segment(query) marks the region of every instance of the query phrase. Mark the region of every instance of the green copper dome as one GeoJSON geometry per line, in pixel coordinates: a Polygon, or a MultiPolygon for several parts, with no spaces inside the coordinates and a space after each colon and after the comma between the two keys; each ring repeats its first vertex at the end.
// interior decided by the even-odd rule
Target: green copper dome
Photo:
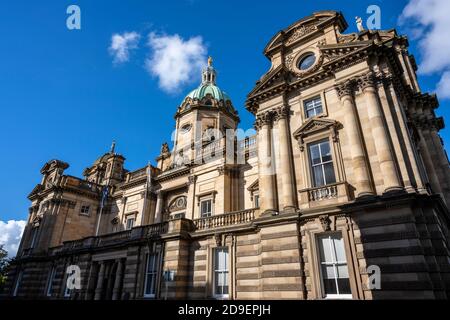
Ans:
{"type": "Polygon", "coordinates": [[[190,92],[187,96],[188,97],[192,99],[196,99],[200,100],[202,99],[209,94],[215,99],[218,100],[222,100],[226,101],[231,100],[229,96],[217,86],[211,83],[202,83],[198,88],[190,92]]]}

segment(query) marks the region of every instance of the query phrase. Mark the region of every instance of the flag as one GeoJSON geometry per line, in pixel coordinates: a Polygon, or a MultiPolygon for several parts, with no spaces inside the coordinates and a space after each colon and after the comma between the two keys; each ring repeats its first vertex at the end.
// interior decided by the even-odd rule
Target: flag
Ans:
{"type": "Polygon", "coordinates": [[[109,186],[105,185],[107,186],[104,186],[102,190],[101,207],[103,209],[105,205],[108,198],[109,188],[109,186]]]}

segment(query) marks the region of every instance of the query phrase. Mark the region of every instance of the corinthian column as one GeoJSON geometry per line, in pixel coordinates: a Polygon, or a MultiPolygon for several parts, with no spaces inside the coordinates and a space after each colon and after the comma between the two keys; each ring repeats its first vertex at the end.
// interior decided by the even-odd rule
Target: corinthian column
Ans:
{"type": "Polygon", "coordinates": [[[255,125],[258,132],[258,150],[259,172],[259,189],[261,202],[260,209],[260,213],[271,213],[276,212],[276,200],[274,180],[275,167],[274,158],[272,152],[271,134],[272,112],[268,111],[257,116],[256,125],[255,125]]]}
{"type": "Polygon", "coordinates": [[[358,197],[368,195],[373,195],[373,191],[371,185],[367,160],[362,142],[362,135],[360,132],[358,121],[356,108],[352,93],[352,85],[350,82],[346,82],[336,87],[337,92],[344,109],[345,119],[345,128],[350,146],[353,170],[353,176],[355,180],[356,193],[358,197]]]}
{"type": "Polygon", "coordinates": [[[288,120],[289,116],[289,107],[283,106],[276,109],[275,118],[278,125],[278,134],[280,151],[279,153],[280,169],[279,176],[281,177],[282,185],[282,197],[281,201],[284,211],[294,211],[296,207],[295,203],[294,182],[293,178],[294,176],[291,158],[289,132],[288,120]]]}
{"type": "Polygon", "coordinates": [[[383,177],[385,192],[402,189],[399,179],[394,159],[387,132],[387,128],[385,126],[377,92],[375,81],[373,74],[370,72],[358,79],[359,84],[363,92],[367,107],[368,115],[372,130],[376,152],[379,160],[381,172],[383,177]]]}

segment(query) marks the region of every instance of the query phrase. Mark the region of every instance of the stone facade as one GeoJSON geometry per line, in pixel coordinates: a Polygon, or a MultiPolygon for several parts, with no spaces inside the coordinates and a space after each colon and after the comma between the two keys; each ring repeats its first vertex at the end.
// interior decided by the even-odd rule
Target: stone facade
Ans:
{"type": "Polygon", "coordinates": [[[63,175],[68,164],[58,160],[49,161],[41,171],[43,178],[29,196],[31,202],[30,213],[17,258],[10,272],[4,297],[52,299],[312,299],[335,298],[371,299],[447,299],[450,295],[449,213],[450,189],[449,163],[439,133],[445,124],[433,111],[439,106],[436,97],[419,91],[414,58],[407,52],[408,40],[394,31],[365,31],[344,35],[347,24],[342,14],[332,11],[322,11],[300,20],[275,35],[263,51],[272,64],[270,70],[260,78],[248,96],[246,107],[255,117],[256,134],[245,138],[225,134],[238,128],[239,117],[228,96],[216,86],[216,73],[210,61],[202,76],[202,84],[185,98],[175,114],[176,132],[173,148],[164,143],[156,165],[129,172],[124,168],[125,158],[115,152],[115,145],[84,172],[84,179],[63,175]],[[80,288],[69,288],[67,266],[79,266],[80,288]]]}

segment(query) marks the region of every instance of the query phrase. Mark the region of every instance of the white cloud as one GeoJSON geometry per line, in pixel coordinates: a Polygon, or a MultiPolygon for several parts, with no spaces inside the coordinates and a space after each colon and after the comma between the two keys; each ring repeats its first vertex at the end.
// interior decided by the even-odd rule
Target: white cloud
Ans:
{"type": "Polygon", "coordinates": [[[20,242],[23,231],[26,225],[26,221],[21,220],[17,221],[13,220],[10,220],[6,222],[0,221],[0,244],[4,245],[4,249],[8,251],[8,256],[12,257],[16,255],[20,242]]]}
{"type": "Polygon", "coordinates": [[[442,94],[444,89],[449,87],[450,80],[448,71],[450,71],[450,41],[447,40],[450,27],[450,1],[446,0],[410,0],[400,16],[399,23],[409,29],[409,32],[419,39],[419,47],[421,55],[421,62],[419,66],[419,73],[429,75],[443,73],[437,91],[441,93],[441,98],[450,98],[450,93],[442,94]],[[421,28],[422,32],[418,32],[421,28]]]}
{"type": "Polygon", "coordinates": [[[446,71],[442,76],[439,83],[438,83],[436,91],[439,97],[445,99],[450,99],[450,71],[446,71]]]}
{"type": "Polygon", "coordinates": [[[151,49],[151,56],[145,60],[145,69],[152,75],[158,78],[160,87],[165,91],[170,93],[178,91],[183,85],[192,81],[200,79],[200,71],[206,63],[206,58],[207,50],[200,36],[190,38],[186,41],[177,34],[173,35],[159,35],[153,32],[148,35],[148,44],[151,49]]]}
{"type": "Polygon", "coordinates": [[[127,62],[129,60],[130,52],[138,47],[138,43],[140,38],[139,34],[135,32],[126,32],[122,34],[113,34],[111,40],[111,44],[109,48],[109,52],[113,57],[113,62],[116,64],[127,62]]]}

